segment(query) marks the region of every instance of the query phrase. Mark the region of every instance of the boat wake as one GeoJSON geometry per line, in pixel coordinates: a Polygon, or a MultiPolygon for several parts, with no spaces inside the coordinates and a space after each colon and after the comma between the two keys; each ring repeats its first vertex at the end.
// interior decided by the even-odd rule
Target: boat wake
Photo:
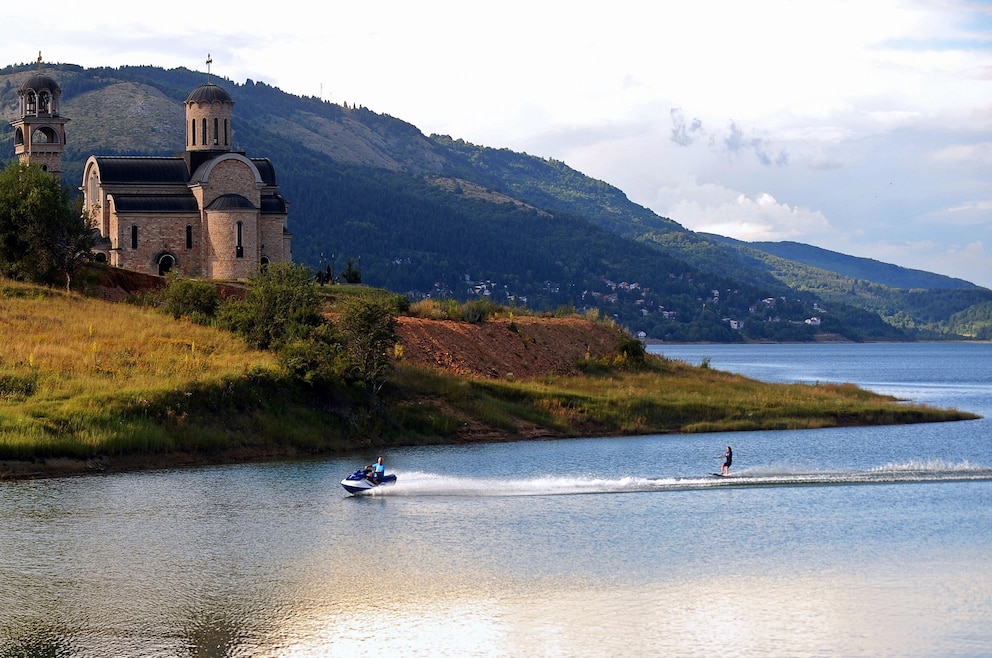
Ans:
{"type": "Polygon", "coordinates": [[[453,496],[474,497],[497,496],[535,496],[680,491],[755,487],[827,486],[974,481],[992,480],[992,468],[976,466],[966,463],[951,465],[935,462],[922,463],[911,462],[904,464],[890,464],[862,471],[802,471],[785,467],[765,467],[741,470],[728,476],[648,477],[628,476],[613,478],[555,476],[518,479],[455,477],[449,475],[421,472],[402,472],[396,486],[374,490],[365,495],[393,497],[398,496],[453,496]]]}

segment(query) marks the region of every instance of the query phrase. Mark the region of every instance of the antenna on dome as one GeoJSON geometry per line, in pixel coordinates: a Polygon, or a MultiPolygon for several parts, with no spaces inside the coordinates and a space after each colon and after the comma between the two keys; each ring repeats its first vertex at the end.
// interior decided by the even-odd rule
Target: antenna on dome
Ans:
{"type": "Polygon", "coordinates": [[[209,52],[206,60],[207,70],[207,82],[211,81],[210,80],[210,68],[213,61],[211,56],[209,52]]]}

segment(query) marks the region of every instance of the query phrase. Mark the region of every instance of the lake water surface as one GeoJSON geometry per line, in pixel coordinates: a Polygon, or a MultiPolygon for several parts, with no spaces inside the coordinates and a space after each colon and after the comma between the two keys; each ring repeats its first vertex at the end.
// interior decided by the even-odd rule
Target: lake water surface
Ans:
{"type": "Polygon", "coordinates": [[[0,483],[0,656],[351,656],[384,652],[399,656],[711,656],[983,656],[992,652],[992,348],[988,344],[654,346],[667,356],[771,381],[850,382],[913,401],[978,412],[982,420],[896,427],[612,438],[389,450],[383,457],[400,482],[371,496],[348,497],[337,482],[374,453],[335,459],[0,483]],[[734,478],[713,478],[726,444],[735,447],[734,478]]]}

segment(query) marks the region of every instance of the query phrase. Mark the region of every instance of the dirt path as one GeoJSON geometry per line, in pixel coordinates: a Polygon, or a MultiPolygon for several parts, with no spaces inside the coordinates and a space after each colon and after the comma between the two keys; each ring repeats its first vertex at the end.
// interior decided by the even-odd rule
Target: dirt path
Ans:
{"type": "Polygon", "coordinates": [[[599,358],[613,352],[619,334],[616,329],[579,318],[547,318],[529,317],[489,320],[480,324],[400,317],[398,330],[402,351],[402,360],[407,363],[444,370],[462,376],[478,376],[497,379],[518,379],[544,375],[577,375],[579,371],[576,364],[585,357],[599,358]]]}

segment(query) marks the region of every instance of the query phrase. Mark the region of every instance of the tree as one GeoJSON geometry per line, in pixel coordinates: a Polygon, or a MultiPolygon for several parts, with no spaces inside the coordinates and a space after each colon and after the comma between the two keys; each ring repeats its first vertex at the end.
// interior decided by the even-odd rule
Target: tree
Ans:
{"type": "Polygon", "coordinates": [[[376,396],[385,384],[386,377],[393,364],[392,355],[387,351],[395,346],[397,339],[397,327],[398,323],[393,306],[389,301],[367,297],[360,297],[347,301],[337,325],[343,341],[351,374],[361,381],[366,395],[366,402],[369,410],[374,409],[376,396]]]}
{"type": "Polygon", "coordinates": [[[358,284],[362,283],[360,264],[357,266],[352,258],[348,258],[346,267],[341,274],[341,278],[345,280],[346,283],[353,284],[358,284]]]}
{"type": "Polygon", "coordinates": [[[289,263],[273,263],[258,272],[248,280],[245,299],[227,303],[221,309],[218,320],[218,324],[243,336],[249,344],[258,349],[278,349],[289,342],[309,335],[313,329],[326,322],[320,313],[320,301],[312,272],[306,266],[289,263]]]}
{"type": "Polygon", "coordinates": [[[68,188],[61,185],[60,180],[38,166],[14,161],[0,172],[0,273],[13,278],[48,284],[60,275],[64,278],[67,291],[70,287],[72,277],[80,264],[91,257],[94,235],[88,219],[81,214],[81,203],[73,201],[68,188]]]}
{"type": "Polygon", "coordinates": [[[64,278],[67,292],[71,287],[72,278],[81,264],[92,259],[92,249],[95,243],[95,234],[88,219],[82,215],[81,199],[73,204],[73,211],[61,220],[52,223],[41,241],[42,246],[39,256],[42,263],[47,263],[64,278]]]}

